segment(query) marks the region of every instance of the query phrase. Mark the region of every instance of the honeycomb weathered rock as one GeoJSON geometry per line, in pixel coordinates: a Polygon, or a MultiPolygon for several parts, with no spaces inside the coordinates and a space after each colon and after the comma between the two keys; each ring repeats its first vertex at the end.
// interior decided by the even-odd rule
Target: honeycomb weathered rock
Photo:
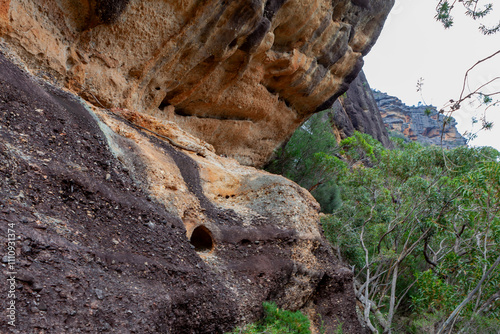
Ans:
{"type": "Polygon", "coordinates": [[[262,166],[277,146],[290,136],[293,131],[314,112],[329,107],[361,70],[364,56],[374,43],[394,0],[351,1],[347,0],[280,0],[200,1],[194,0],[162,1],[129,1],[15,0],[0,7],[0,33],[18,51],[30,68],[50,72],[92,103],[96,103],[89,91],[108,107],[121,107],[154,114],[161,118],[175,121],[185,130],[214,146],[218,153],[228,155],[247,165],[262,166]]]}

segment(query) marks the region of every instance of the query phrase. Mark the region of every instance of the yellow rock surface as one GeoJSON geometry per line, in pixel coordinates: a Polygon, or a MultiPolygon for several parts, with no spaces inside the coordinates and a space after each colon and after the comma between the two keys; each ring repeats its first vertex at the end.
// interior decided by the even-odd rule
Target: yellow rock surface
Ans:
{"type": "Polygon", "coordinates": [[[137,0],[112,2],[63,0],[5,0],[0,3],[0,34],[23,59],[31,70],[66,85],[93,104],[103,103],[106,107],[127,108],[175,122],[184,130],[212,145],[218,153],[233,157],[244,165],[263,166],[276,148],[288,138],[299,125],[313,113],[328,106],[346,90],[361,68],[363,55],[367,53],[377,38],[393,1],[373,0],[368,6],[347,0],[330,1],[322,0],[274,0],[206,1],[201,4],[194,0],[169,1],[137,0]]]}

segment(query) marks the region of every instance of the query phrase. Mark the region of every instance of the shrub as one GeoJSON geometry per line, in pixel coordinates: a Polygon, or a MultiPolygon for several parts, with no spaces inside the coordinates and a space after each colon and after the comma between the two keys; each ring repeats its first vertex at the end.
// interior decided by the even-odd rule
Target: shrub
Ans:
{"type": "Polygon", "coordinates": [[[263,305],[265,314],[262,320],[252,324],[247,325],[242,328],[238,328],[228,334],[305,334],[310,334],[310,323],[308,318],[299,311],[291,312],[293,311],[283,310],[278,308],[275,303],[264,302],[263,305]]]}

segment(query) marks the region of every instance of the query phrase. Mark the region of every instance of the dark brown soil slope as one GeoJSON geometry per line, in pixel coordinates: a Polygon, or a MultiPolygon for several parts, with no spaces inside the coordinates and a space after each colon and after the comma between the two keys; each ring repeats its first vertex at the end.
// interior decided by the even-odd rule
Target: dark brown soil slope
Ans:
{"type": "MultiPolygon", "coordinates": [[[[232,299],[191,247],[186,237],[183,224],[150,199],[134,182],[127,172],[107,149],[105,139],[96,122],[86,109],[66,93],[35,82],[0,55],[0,232],[5,241],[10,223],[16,235],[16,251],[15,276],[17,280],[16,326],[14,332],[22,333],[103,332],[107,331],[145,333],[161,332],[184,333],[214,333],[231,328],[236,320],[232,299]]],[[[1,278],[3,287],[8,277],[8,264],[5,258],[1,278]]],[[[0,327],[3,333],[9,326],[5,317],[1,317],[0,327]]]]}
{"type": "MultiPolygon", "coordinates": [[[[102,333],[222,333],[245,321],[258,319],[262,301],[273,300],[282,306],[292,292],[305,299],[295,301],[296,307],[316,310],[313,321],[323,320],[325,327],[334,330],[341,322],[346,333],[358,333],[363,331],[356,317],[351,272],[337,264],[326,241],[316,239],[313,254],[318,270],[312,271],[293,260],[293,246],[302,243],[305,250],[312,240],[298,240],[294,229],[280,229],[270,220],[255,221],[251,228],[243,226],[241,217],[232,210],[219,208],[204,195],[200,180],[199,167],[192,158],[155,137],[148,138],[175,162],[190,193],[196,197],[207,217],[218,224],[221,234],[217,243],[217,258],[225,264],[209,266],[200,257],[187,238],[183,222],[168,212],[145,191],[146,180],[141,180],[141,171],[147,168],[139,158],[127,167],[113,155],[93,113],[71,95],[35,79],[23,72],[0,54],[0,227],[2,263],[0,282],[5,297],[10,290],[9,277],[15,277],[15,327],[10,326],[8,317],[0,316],[0,333],[102,333]],[[8,258],[9,244],[16,254],[8,258]]],[[[139,155],[138,149],[118,135],[116,139],[131,160],[139,155]]]]}

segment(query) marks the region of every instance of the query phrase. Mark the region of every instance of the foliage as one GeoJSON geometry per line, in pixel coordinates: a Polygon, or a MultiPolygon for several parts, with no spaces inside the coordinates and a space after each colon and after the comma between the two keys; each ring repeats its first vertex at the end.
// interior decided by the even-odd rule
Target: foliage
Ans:
{"type": "Polygon", "coordinates": [[[455,291],[452,285],[446,284],[445,280],[431,270],[430,269],[416,274],[416,291],[412,298],[414,308],[421,314],[429,313],[436,314],[438,312],[442,314],[442,311],[447,311],[451,312],[457,303],[455,291]]]}
{"type": "Polygon", "coordinates": [[[311,334],[309,329],[310,325],[309,319],[299,311],[293,312],[286,310],[282,310],[277,307],[275,303],[264,302],[263,305],[265,314],[263,319],[261,321],[248,325],[243,328],[236,329],[229,334],[307,334],[311,334]]]}
{"type": "MultiPolygon", "coordinates": [[[[398,149],[388,150],[358,135],[341,142],[347,159],[360,159],[364,163],[357,168],[353,168],[338,182],[342,190],[343,207],[323,219],[324,231],[334,246],[338,247],[343,258],[355,266],[360,285],[358,295],[367,295],[366,303],[373,301],[390,325],[399,305],[420,312],[442,312],[449,315],[477,285],[500,254],[497,237],[500,226],[500,168],[498,152],[490,148],[472,148],[462,147],[448,152],[436,147],[423,147],[416,143],[394,142],[398,149]],[[364,157],[358,152],[365,152],[364,157]]],[[[473,316],[496,290],[500,281],[500,270],[494,270],[482,285],[480,295],[461,312],[464,324],[473,316]]],[[[498,316],[498,305],[490,310],[490,315],[498,316]]]]}
{"type": "Polygon", "coordinates": [[[498,318],[474,316],[468,324],[464,328],[463,332],[470,334],[484,334],[488,333],[497,334],[500,332],[500,319],[498,318]]]}
{"type": "Polygon", "coordinates": [[[310,193],[317,199],[321,206],[323,212],[330,213],[337,209],[341,207],[342,203],[340,192],[340,188],[335,182],[329,181],[319,186],[310,193]]]}
{"type": "MultiPolygon", "coordinates": [[[[466,15],[475,20],[481,20],[493,12],[493,4],[485,2],[481,0],[466,0],[464,1],[458,1],[463,7],[466,15]]],[[[456,0],[451,3],[447,0],[439,0],[436,9],[436,20],[442,23],[445,28],[450,28],[454,23],[452,13],[455,9],[456,0]]],[[[489,27],[480,22],[479,29],[483,34],[488,35],[494,34],[500,31],[500,23],[489,27]]]]}
{"type": "MultiPolygon", "coordinates": [[[[448,152],[436,147],[423,147],[416,143],[396,142],[398,149],[387,150],[376,144],[369,150],[363,141],[354,141],[354,137],[346,141],[352,146],[345,154],[352,159],[360,157],[349,153],[356,147],[358,151],[367,152],[362,166],[352,169],[339,183],[342,190],[343,207],[324,219],[323,224],[326,233],[345,259],[356,266],[360,286],[357,294],[367,297],[365,303],[372,301],[390,325],[398,307],[403,306],[407,311],[451,313],[478,284],[500,255],[497,232],[500,227],[500,168],[498,152],[490,148],[472,148],[462,147],[448,152]]],[[[496,268],[481,285],[480,293],[462,311],[458,325],[467,323],[498,289],[500,271],[496,268]]],[[[500,310],[498,304],[490,310],[490,316],[498,317],[500,310]]]]}
{"type": "Polygon", "coordinates": [[[452,329],[497,328],[500,311],[500,265],[500,152],[488,147],[476,148],[461,147],[451,150],[433,146],[426,146],[396,138],[393,142],[395,148],[390,150],[366,134],[357,133],[335,145],[331,136],[324,129],[325,122],[315,122],[300,130],[300,137],[292,137],[290,148],[286,147],[284,156],[292,156],[283,172],[311,185],[318,181],[318,174],[324,179],[325,189],[318,187],[313,190],[319,198],[327,198],[328,191],[335,191],[330,200],[337,202],[321,220],[325,235],[342,259],[354,267],[356,276],[355,293],[365,307],[365,320],[374,331],[378,328],[389,334],[399,319],[414,314],[413,324],[406,329],[418,331],[430,327],[448,331],[452,329]],[[331,145],[319,149],[321,142],[331,145]],[[441,314],[430,318],[429,314],[441,314]],[[333,178],[329,186],[328,177],[333,178]]]}
{"type": "Polygon", "coordinates": [[[280,174],[294,181],[311,192],[321,205],[324,212],[331,212],[341,205],[338,186],[336,185],[336,181],[339,175],[346,171],[347,167],[343,161],[338,157],[339,148],[336,139],[331,130],[331,125],[328,119],[327,110],[313,116],[296,131],[285,145],[276,152],[276,158],[265,168],[272,173],[280,174]]]}
{"type": "Polygon", "coordinates": [[[342,334],[344,333],[343,328],[343,324],[341,323],[336,329],[335,334],[342,334]]]}

